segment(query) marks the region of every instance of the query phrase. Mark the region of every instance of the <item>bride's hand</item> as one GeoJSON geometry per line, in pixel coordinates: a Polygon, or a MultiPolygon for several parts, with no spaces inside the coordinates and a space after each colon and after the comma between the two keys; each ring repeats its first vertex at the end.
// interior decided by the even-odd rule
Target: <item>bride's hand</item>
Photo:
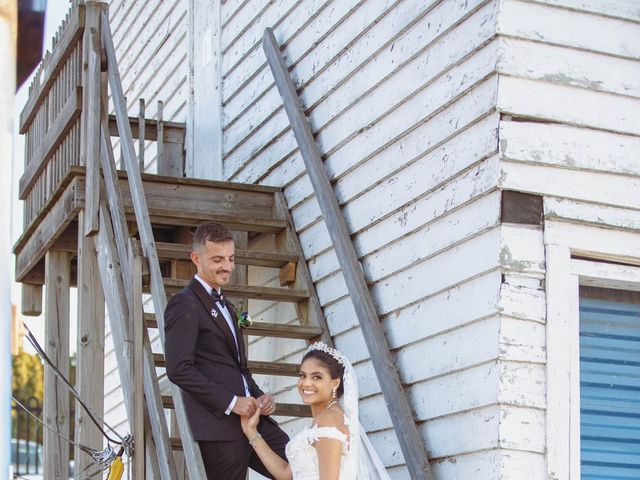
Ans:
{"type": "Polygon", "coordinates": [[[249,437],[254,435],[257,431],[257,427],[261,411],[259,406],[251,416],[241,415],[240,419],[241,421],[241,427],[245,435],[249,437]]]}

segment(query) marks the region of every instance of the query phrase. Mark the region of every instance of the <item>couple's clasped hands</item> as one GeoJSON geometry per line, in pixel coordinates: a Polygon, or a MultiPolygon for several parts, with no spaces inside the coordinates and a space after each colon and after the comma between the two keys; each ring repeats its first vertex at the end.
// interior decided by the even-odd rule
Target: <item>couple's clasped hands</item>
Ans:
{"type": "Polygon", "coordinates": [[[275,411],[275,406],[276,406],[274,397],[270,393],[266,393],[256,399],[252,397],[238,397],[235,405],[232,410],[233,412],[242,417],[252,417],[257,412],[256,419],[260,414],[265,415],[272,415],[275,411]]]}

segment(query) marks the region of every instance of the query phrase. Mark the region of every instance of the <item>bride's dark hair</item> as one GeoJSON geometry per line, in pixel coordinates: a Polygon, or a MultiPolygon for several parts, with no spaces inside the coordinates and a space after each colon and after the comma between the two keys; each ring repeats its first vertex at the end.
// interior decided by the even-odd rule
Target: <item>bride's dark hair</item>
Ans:
{"type": "Polygon", "coordinates": [[[310,358],[316,359],[326,367],[332,379],[340,379],[340,383],[336,391],[337,397],[342,397],[344,390],[343,380],[344,370],[344,366],[337,361],[333,356],[320,350],[309,350],[304,356],[301,363],[310,358]]]}

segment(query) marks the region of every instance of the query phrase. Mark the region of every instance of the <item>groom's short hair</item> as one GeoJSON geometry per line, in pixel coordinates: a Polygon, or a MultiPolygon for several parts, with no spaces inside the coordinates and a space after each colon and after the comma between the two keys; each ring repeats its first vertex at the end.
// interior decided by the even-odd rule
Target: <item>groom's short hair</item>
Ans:
{"type": "Polygon", "coordinates": [[[207,241],[214,242],[214,243],[232,241],[234,240],[233,235],[229,229],[219,223],[213,222],[207,222],[198,226],[194,233],[192,246],[194,251],[205,245],[207,241]]]}

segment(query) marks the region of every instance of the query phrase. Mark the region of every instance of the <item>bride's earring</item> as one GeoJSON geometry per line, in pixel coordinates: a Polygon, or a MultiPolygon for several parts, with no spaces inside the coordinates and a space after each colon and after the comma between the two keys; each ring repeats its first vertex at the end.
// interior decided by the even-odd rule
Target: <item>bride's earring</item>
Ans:
{"type": "Polygon", "coordinates": [[[337,396],[337,389],[334,388],[332,392],[332,398],[334,398],[334,400],[337,396]]]}

